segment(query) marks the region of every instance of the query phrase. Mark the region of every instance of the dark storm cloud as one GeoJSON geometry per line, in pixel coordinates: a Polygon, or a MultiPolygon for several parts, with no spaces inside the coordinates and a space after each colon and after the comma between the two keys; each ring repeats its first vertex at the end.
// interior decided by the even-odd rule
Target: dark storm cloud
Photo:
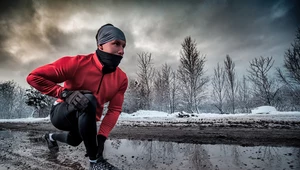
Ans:
{"type": "Polygon", "coordinates": [[[5,50],[3,42],[8,38],[4,36],[6,35],[0,34],[0,66],[2,62],[2,64],[3,64],[10,60],[10,58],[12,58],[11,54],[9,53],[5,50]]]}
{"type": "MultiPolygon", "coordinates": [[[[45,37],[49,42],[49,44],[57,50],[61,50],[66,47],[71,48],[72,42],[74,43],[72,44],[76,44],[78,43],[74,41],[74,38],[79,34],[75,33],[65,33],[61,30],[53,25],[50,26],[45,29],[44,33],[45,37]]],[[[75,46],[74,47],[75,49],[75,46]]]]}
{"type": "MultiPolygon", "coordinates": [[[[291,17],[295,15],[287,13],[282,16],[273,19],[272,16],[277,12],[272,9],[274,5],[275,5],[281,2],[279,1],[233,1],[231,3],[225,4],[214,13],[214,15],[208,20],[211,21],[206,29],[211,28],[212,33],[218,34],[223,37],[224,41],[232,39],[237,41],[236,45],[231,46],[227,46],[228,49],[251,48],[263,45],[266,41],[268,37],[277,36],[283,36],[276,33],[279,32],[284,32],[291,31],[295,30],[295,21],[287,22],[291,17]]],[[[282,8],[288,8],[286,10],[292,6],[294,6],[290,4],[282,5],[282,8]]]]}
{"type": "MultiPolygon", "coordinates": [[[[276,35],[277,32],[282,32],[293,31],[299,23],[299,16],[295,10],[298,3],[294,1],[238,1],[207,1],[206,3],[196,4],[192,6],[185,6],[178,8],[182,14],[177,18],[168,19],[162,24],[166,24],[161,28],[166,28],[163,35],[171,38],[172,37],[179,33],[184,34],[187,36],[190,35],[199,42],[211,41],[212,39],[217,38],[224,42],[234,41],[237,43],[227,44],[226,48],[229,50],[249,47],[252,48],[264,44],[263,38],[273,36],[282,36],[280,35],[276,35]],[[286,14],[277,18],[272,18],[273,13],[278,12],[271,8],[277,4],[281,4],[280,9],[287,10],[286,14]],[[184,28],[188,29],[191,27],[195,27],[195,32],[185,32],[184,28]]],[[[179,10],[173,10],[174,15],[175,17],[179,10]]],[[[151,30],[148,32],[156,32],[151,30]]]]}
{"type": "Polygon", "coordinates": [[[9,52],[7,50],[8,47],[5,46],[5,41],[9,39],[12,34],[13,34],[11,25],[14,24],[21,24],[28,21],[34,15],[35,11],[32,6],[32,5],[31,1],[21,1],[15,0],[17,1],[0,1],[0,64],[1,68],[6,67],[10,67],[18,64],[18,62],[16,58],[9,52]],[[20,9],[25,9],[23,10],[18,10],[20,9]],[[22,18],[19,17],[22,16],[22,18]]]}
{"type": "Polygon", "coordinates": [[[0,4],[0,18],[4,19],[5,18],[9,19],[7,18],[17,15],[22,15],[23,20],[27,20],[31,18],[35,12],[35,10],[33,7],[33,2],[30,0],[18,0],[10,1],[6,0],[8,1],[1,1],[0,4]]]}
{"type": "MultiPolygon", "coordinates": [[[[1,1],[0,24],[1,25],[0,30],[0,64],[1,68],[7,67],[12,70],[19,70],[27,67],[21,62],[25,60],[25,58],[20,56],[28,54],[26,57],[31,58],[30,53],[34,53],[39,50],[43,50],[45,54],[49,53],[49,57],[54,52],[59,50],[63,51],[65,49],[75,48],[76,44],[73,40],[77,35],[73,32],[66,33],[57,27],[57,20],[59,17],[61,12],[57,12],[54,8],[58,9],[58,7],[62,8],[58,1],[51,1],[51,4],[46,1],[37,1],[21,0],[19,1],[1,1]],[[45,17],[37,12],[41,7],[45,8],[45,5],[48,5],[54,9],[50,12],[52,18],[48,19],[47,23],[43,24],[43,29],[39,27],[45,17]],[[13,55],[10,51],[13,46],[18,49],[13,55]]],[[[47,60],[45,61],[51,61],[48,56],[45,60],[41,55],[40,58],[32,58],[33,61],[28,61],[36,64],[32,66],[31,70],[41,64],[40,61],[47,60]]],[[[71,1],[67,1],[64,3],[71,3],[71,1]]],[[[77,9],[71,8],[75,11],[77,9]]],[[[57,57],[56,55],[51,57],[57,57]]],[[[76,49],[81,49],[77,47],[76,49]]]]}
{"type": "Polygon", "coordinates": [[[0,12],[0,69],[8,69],[18,71],[19,76],[24,76],[34,68],[53,61],[64,55],[86,54],[92,52],[96,49],[95,36],[97,30],[102,24],[111,23],[123,30],[126,35],[127,44],[121,66],[130,76],[134,76],[137,70],[137,54],[143,52],[152,53],[155,67],[159,67],[165,63],[175,66],[179,64],[178,60],[182,43],[185,37],[190,36],[197,42],[199,52],[207,55],[207,69],[215,67],[216,62],[222,62],[227,53],[232,56],[237,65],[245,68],[245,64],[252,58],[263,55],[270,56],[282,61],[282,55],[293,40],[297,26],[299,26],[299,0],[268,0],[264,1],[258,0],[246,0],[192,1],[128,1],[114,0],[110,1],[46,0],[33,1],[25,0],[19,1],[1,1],[0,12]]]}

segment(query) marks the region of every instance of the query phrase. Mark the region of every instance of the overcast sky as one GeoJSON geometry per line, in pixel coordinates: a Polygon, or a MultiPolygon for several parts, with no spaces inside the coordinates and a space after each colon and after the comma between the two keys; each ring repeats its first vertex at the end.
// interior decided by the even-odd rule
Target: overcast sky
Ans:
{"type": "Polygon", "coordinates": [[[266,57],[271,56],[275,59],[275,67],[282,66],[284,53],[294,40],[296,31],[300,24],[300,4],[298,0],[237,0],[177,1],[144,1],[140,0],[132,1],[91,1],[87,0],[81,1],[68,1],[50,0],[46,1],[12,0],[0,1],[0,82],[14,79],[19,85],[27,87],[26,76],[37,67],[54,61],[65,55],[88,54],[94,52],[96,48],[95,35],[100,26],[107,23],[111,23],[125,32],[127,44],[121,66],[130,78],[135,78],[137,70],[137,53],[147,52],[152,54],[154,66],[158,68],[166,62],[176,70],[179,63],[181,44],[186,36],[190,36],[196,41],[198,50],[207,57],[206,67],[207,75],[212,75],[213,69],[219,61],[222,65],[227,53],[231,56],[236,65],[236,70],[240,78],[246,73],[246,69],[249,65],[249,61],[256,57],[262,56],[266,57]]]}

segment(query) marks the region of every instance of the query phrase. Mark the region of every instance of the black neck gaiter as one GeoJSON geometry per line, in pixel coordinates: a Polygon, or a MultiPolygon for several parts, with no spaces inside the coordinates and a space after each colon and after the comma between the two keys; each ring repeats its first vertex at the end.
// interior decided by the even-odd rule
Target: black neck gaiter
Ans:
{"type": "Polygon", "coordinates": [[[103,68],[102,70],[103,74],[106,74],[114,72],[118,66],[123,57],[118,55],[107,53],[102,51],[98,49],[96,51],[97,56],[99,60],[103,66],[103,68]]]}

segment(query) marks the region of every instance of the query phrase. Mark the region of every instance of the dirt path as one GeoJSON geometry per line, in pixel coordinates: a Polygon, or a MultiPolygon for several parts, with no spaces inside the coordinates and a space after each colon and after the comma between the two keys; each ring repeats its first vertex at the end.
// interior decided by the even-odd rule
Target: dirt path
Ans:
{"type": "Polygon", "coordinates": [[[88,163],[84,156],[83,157],[84,149],[81,145],[77,150],[75,154],[78,154],[78,156],[74,156],[74,154],[71,154],[70,149],[67,145],[60,145],[60,152],[56,153],[50,153],[48,149],[45,144],[45,141],[41,137],[43,133],[39,131],[28,131],[30,132],[22,131],[11,131],[2,129],[0,132],[0,170],[23,170],[27,169],[34,170],[72,170],[74,169],[79,170],[83,170],[88,168],[88,163]]]}
{"type": "MultiPolygon", "coordinates": [[[[148,141],[154,140],[183,143],[204,144],[234,144],[244,146],[279,146],[300,147],[300,129],[298,125],[293,128],[289,127],[289,128],[272,129],[266,128],[249,128],[232,126],[224,127],[203,127],[186,125],[185,127],[173,126],[116,126],[109,137],[113,139],[149,140],[148,141]]],[[[75,169],[80,170],[88,169],[89,164],[87,160],[84,156],[85,150],[82,144],[75,148],[64,144],[60,144],[60,152],[54,154],[49,152],[41,136],[46,132],[55,131],[57,130],[49,123],[42,122],[44,123],[0,123],[0,170],[21,170],[25,169],[44,170],[52,169],[63,170],[75,169]]]]}
{"type": "MultiPolygon", "coordinates": [[[[111,133],[110,138],[124,139],[143,140],[155,140],[175,142],[186,143],[209,144],[235,144],[245,146],[255,146],[259,145],[276,146],[289,146],[300,147],[300,130],[298,126],[294,128],[289,127],[289,128],[274,129],[266,128],[254,128],[232,127],[204,127],[190,126],[182,127],[174,126],[176,127],[154,126],[146,126],[148,127],[140,126],[116,126],[111,133]]],[[[7,129],[15,131],[24,131],[39,132],[43,133],[46,131],[52,131],[57,130],[49,123],[0,123],[0,129],[7,129]]]]}

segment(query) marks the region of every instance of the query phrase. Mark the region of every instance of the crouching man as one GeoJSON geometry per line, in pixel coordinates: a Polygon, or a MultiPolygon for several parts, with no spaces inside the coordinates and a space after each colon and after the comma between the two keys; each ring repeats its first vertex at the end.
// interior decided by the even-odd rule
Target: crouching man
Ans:
{"type": "Polygon", "coordinates": [[[127,76],[118,66],[124,54],[124,50],[126,43],[125,35],[119,28],[115,27],[111,24],[106,24],[101,27],[96,34],[97,50],[93,53],[87,55],[67,56],[61,58],[54,62],[37,68],[30,73],[27,78],[28,83],[42,93],[53,97],[58,98],[53,105],[50,114],[51,123],[58,129],[64,131],[63,133],[53,133],[45,134],[44,138],[46,139],[49,149],[58,151],[57,141],[66,143],[72,146],[78,146],[83,140],[90,163],[90,169],[96,169],[99,164],[107,163],[103,157],[104,144],[111,131],[114,127],[122,110],[122,106],[124,98],[124,94],[127,88],[128,82],[127,76]],[[96,121],[99,121],[102,115],[104,103],[109,102],[108,110],[100,125],[99,131],[97,133],[96,121]],[[58,84],[64,82],[63,86],[58,84]]]}

